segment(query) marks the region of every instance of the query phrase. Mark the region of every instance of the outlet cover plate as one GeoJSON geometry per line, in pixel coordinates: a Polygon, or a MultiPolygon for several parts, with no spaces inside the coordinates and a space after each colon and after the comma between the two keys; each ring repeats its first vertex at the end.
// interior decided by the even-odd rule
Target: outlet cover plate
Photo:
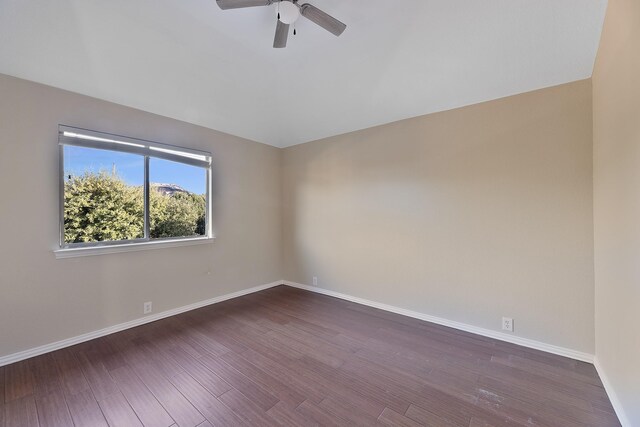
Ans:
{"type": "Polygon", "coordinates": [[[508,331],[513,332],[513,318],[505,317],[503,317],[502,320],[502,329],[508,331]]]}

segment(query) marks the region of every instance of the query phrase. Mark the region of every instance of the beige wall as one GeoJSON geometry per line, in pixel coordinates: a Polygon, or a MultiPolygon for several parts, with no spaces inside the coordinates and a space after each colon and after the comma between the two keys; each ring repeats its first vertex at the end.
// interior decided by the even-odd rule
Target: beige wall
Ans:
{"type": "Polygon", "coordinates": [[[283,158],[283,231],[285,279],[310,285],[317,275],[320,287],[489,329],[500,330],[502,316],[514,317],[515,335],[593,354],[594,348],[594,297],[592,197],[592,118],[591,81],[582,81],[441,113],[429,115],[287,148],[283,158]]]}
{"type": "Polygon", "coordinates": [[[640,3],[636,0],[609,0],[608,10],[593,78],[594,116],[594,212],[595,234],[596,355],[600,365],[624,409],[629,420],[628,425],[640,426],[640,270],[640,3]]]}
{"type": "Polygon", "coordinates": [[[517,335],[581,351],[593,353],[593,271],[591,197],[591,94],[589,81],[585,81],[392,124],[280,150],[196,126],[14,78],[0,75],[0,182],[4,183],[0,219],[4,244],[0,246],[0,356],[141,317],[142,302],[152,300],[157,312],[280,279],[284,270],[287,279],[308,284],[318,275],[321,287],[498,331],[502,315],[514,317],[517,335]],[[57,127],[60,123],[203,149],[214,153],[213,217],[216,241],[210,245],[57,260],[51,251],[57,240],[57,127]]]}
{"type": "Polygon", "coordinates": [[[22,80],[0,75],[0,237],[0,357],[12,353],[141,317],[143,301],[153,301],[155,313],[232,292],[275,281],[281,278],[280,150],[218,132],[22,80]],[[58,239],[58,176],[57,127],[60,123],[207,150],[213,154],[213,227],[217,238],[213,244],[148,251],[56,260],[52,251],[58,239]]]}

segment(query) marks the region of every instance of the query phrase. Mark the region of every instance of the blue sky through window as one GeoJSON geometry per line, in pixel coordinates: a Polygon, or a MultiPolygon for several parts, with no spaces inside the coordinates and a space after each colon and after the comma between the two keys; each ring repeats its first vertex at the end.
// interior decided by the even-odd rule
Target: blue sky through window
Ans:
{"type": "Polygon", "coordinates": [[[175,184],[192,193],[199,194],[206,194],[206,169],[181,163],[152,157],[150,160],[149,172],[150,171],[150,183],[175,184]]]}
{"type": "MultiPolygon", "coordinates": [[[[129,185],[138,186],[144,185],[144,159],[141,155],[89,148],[72,146],[64,146],[64,165],[65,179],[69,175],[79,176],[87,172],[97,173],[101,172],[112,173],[113,171],[129,185]]],[[[205,169],[176,162],[155,158],[150,158],[150,183],[175,184],[190,192],[197,194],[206,194],[206,173],[205,169]]]]}

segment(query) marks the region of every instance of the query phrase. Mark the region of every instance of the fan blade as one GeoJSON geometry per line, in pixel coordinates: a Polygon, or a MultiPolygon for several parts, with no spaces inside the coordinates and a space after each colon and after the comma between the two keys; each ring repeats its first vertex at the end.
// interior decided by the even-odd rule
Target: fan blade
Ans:
{"type": "Polygon", "coordinates": [[[282,48],[286,47],[289,30],[289,24],[285,24],[278,20],[277,19],[277,24],[274,41],[273,48],[282,48]]]}
{"type": "Polygon", "coordinates": [[[300,6],[301,14],[306,18],[335,35],[339,37],[346,28],[345,24],[336,19],[312,5],[307,3],[300,6]]]}
{"type": "Polygon", "coordinates": [[[273,0],[216,0],[219,7],[224,10],[229,9],[242,8],[262,6],[267,6],[273,3],[273,0]]]}

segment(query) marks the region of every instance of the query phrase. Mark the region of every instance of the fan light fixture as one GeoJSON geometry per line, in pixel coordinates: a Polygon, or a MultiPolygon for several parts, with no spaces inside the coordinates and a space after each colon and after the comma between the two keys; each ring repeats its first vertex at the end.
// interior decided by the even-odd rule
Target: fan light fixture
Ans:
{"type": "Polygon", "coordinates": [[[298,6],[298,0],[215,0],[222,10],[231,9],[246,8],[262,6],[269,6],[277,2],[277,14],[276,29],[273,48],[282,48],[286,47],[290,24],[294,24],[293,34],[296,35],[295,23],[300,15],[328,31],[336,36],[340,36],[346,28],[346,25],[335,18],[312,5],[307,3],[298,6]]]}
{"type": "Polygon", "coordinates": [[[291,1],[287,0],[279,1],[278,10],[278,18],[282,23],[287,24],[292,24],[297,20],[300,15],[300,8],[291,1]]]}

